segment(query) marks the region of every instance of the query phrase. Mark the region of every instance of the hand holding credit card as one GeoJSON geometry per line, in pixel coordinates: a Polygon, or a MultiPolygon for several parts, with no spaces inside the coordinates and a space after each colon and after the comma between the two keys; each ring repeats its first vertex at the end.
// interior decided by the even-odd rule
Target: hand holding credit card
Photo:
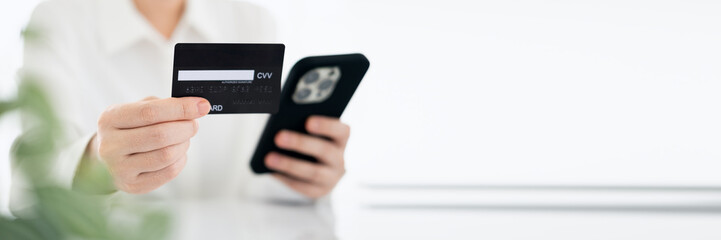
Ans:
{"type": "Polygon", "coordinates": [[[211,105],[210,114],[246,113],[276,113],[278,109],[281,88],[280,84],[285,46],[281,44],[208,44],[180,43],[175,45],[175,51],[173,72],[172,97],[185,97],[189,96],[202,97],[208,100],[211,105]]]}

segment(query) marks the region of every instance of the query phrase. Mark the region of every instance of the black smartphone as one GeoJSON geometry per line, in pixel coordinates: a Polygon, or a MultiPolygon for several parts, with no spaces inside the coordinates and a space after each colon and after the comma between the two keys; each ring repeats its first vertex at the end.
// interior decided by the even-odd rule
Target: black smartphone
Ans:
{"type": "Polygon", "coordinates": [[[343,55],[315,56],[303,58],[293,66],[282,89],[278,112],[271,115],[264,129],[250,163],[252,170],[256,173],[266,173],[274,172],[266,167],[264,159],[269,152],[276,152],[296,158],[316,162],[315,158],[299,153],[278,148],[274,142],[274,138],[280,129],[285,129],[303,133],[307,133],[305,123],[310,115],[320,115],[334,117],[340,117],[368,69],[370,64],[367,58],[361,54],[347,54],[343,55]]]}

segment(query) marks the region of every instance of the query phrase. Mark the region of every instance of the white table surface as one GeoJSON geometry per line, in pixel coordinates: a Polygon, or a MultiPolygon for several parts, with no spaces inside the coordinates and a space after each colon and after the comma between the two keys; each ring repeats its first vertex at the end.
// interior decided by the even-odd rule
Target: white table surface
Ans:
{"type": "Polygon", "coordinates": [[[448,190],[428,191],[380,190],[357,191],[357,196],[346,196],[336,200],[333,209],[309,205],[301,205],[253,200],[177,202],[170,204],[175,221],[172,239],[428,239],[635,239],[721,239],[721,199],[717,192],[676,193],[642,192],[621,193],[606,191],[507,191],[448,190]],[[466,200],[447,201],[454,198],[466,200]]]}
{"type": "Polygon", "coordinates": [[[314,205],[304,205],[276,202],[265,202],[258,200],[242,200],[240,201],[205,201],[177,202],[171,205],[174,221],[173,233],[170,239],[204,239],[208,240],[225,239],[336,239],[334,217],[331,209],[321,207],[314,205]]]}

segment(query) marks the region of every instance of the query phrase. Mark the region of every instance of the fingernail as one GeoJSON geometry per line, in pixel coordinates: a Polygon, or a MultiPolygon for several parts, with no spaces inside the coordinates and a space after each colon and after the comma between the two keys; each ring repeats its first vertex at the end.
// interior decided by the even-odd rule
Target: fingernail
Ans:
{"type": "Polygon", "coordinates": [[[202,100],[197,103],[198,112],[199,114],[204,115],[208,113],[210,109],[210,105],[208,101],[206,100],[202,100]]]}
{"type": "Polygon", "coordinates": [[[269,154],[268,157],[268,165],[273,166],[277,166],[280,161],[279,157],[274,154],[269,154]]]}

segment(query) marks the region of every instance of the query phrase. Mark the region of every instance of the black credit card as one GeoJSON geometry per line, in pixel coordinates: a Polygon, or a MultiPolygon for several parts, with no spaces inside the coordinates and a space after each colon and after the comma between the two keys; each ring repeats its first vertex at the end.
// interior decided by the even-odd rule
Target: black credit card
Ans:
{"type": "Polygon", "coordinates": [[[281,86],[280,86],[285,46],[281,44],[236,44],[232,43],[212,44],[178,43],[175,47],[173,74],[172,97],[184,97],[188,96],[203,97],[211,103],[211,114],[244,113],[276,113],[278,110],[281,86]]]}

